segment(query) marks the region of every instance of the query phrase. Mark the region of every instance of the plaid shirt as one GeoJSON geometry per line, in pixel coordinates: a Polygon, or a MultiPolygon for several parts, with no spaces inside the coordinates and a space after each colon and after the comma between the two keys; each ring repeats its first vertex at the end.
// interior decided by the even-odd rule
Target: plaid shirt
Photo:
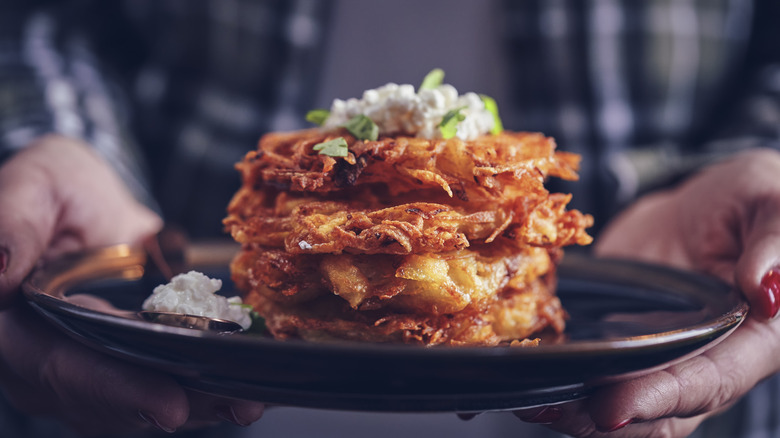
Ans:
{"type": "Polygon", "coordinates": [[[518,109],[505,124],[544,132],[554,136],[562,146],[584,155],[583,183],[567,184],[563,190],[574,193],[575,201],[591,208],[601,220],[623,203],[646,190],[734,149],[777,140],[780,121],[777,89],[779,50],[772,50],[777,43],[777,6],[772,1],[710,0],[637,1],[629,0],[540,0],[519,2],[506,0],[503,30],[506,38],[512,79],[511,101],[518,109]]]}
{"type": "Polygon", "coordinates": [[[184,227],[196,236],[219,234],[226,201],[238,187],[238,175],[233,166],[265,131],[303,128],[305,111],[311,108],[331,2],[319,0],[236,0],[158,1],[154,0],[42,2],[26,0],[4,0],[0,6],[0,156],[24,147],[37,136],[52,132],[83,139],[111,163],[139,197],[152,206],[155,198],[167,220],[184,227]],[[140,162],[149,164],[146,172],[140,171],[140,162]]]}
{"type": "MultiPolygon", "coordinates": [[[[141,199],[158,204],[168,221],[182,225],[195,236],[219,233],[224,206],[239,182],[232,166],[264,131],[299,129],[314,99],[332,2],[317,0],[133,0],[110,2],[95,0],[52,1],[4,0],[0,5],[0,157],[26,146],[35,137],[52,132],[83,139],[110,161],[141,199]]],[[[780,3],[773,0],[497,0],[499,30],[504,40],[511,81],[508,95],[499,99],[507,128],[540,131],[555,137],[562,147],[583,155],[582,182],[557,188],[574,193],[575,206],[596,215],[598,224],[627,200],[723,155],[755,145],[776,145],[780,131],[780,25],[780,3]]],[[[780,405],[780,378],[766,381],[732,411],[737,417],[712,420],[698,432],[706,436],[767,436],[780,434],[775,415],[780,405]]]]}
{"type": "MultiPolygon", "coordinates": [[[[218,233],[224,204],[238,184],[232,166],[264,131],[298,129],[313,101],[328,24],[330,2],[317,0],[127,1],[122,2],[5,0],[0,7],[0,157],[24,146],[40,134],[56,132],[86,140],[109,160],[133,189],[148,204],[157,199],[168,222],[180,224],[196,235],[218,233]],[[148,194],[138,162],[149,163],[152,198],[148,194]]],[[[500,3],[501,29],[512,79],[508,96],[501,99],[510,129],[539,130],[555,137],[562,147],[584,155],[581,183],[559,185],[553,188],[574,193],[575,206],[596,215],[598,224],[634,195],[729,151],[777,139],[778,105],[776,60],[770,43],[777,40],[776,26],[766,18],[776,16],[778,7],[770,1],[720,0],[664,0],[639,2],[628,0],[506,0],[500,3]],[[717,143],[716,134],[731,141],[717,143]]]]}

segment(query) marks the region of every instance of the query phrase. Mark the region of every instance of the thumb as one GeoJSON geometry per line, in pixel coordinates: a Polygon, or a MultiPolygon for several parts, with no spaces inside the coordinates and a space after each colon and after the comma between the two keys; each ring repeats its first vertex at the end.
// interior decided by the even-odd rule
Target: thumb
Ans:
{"type": "Polygon", "coordinates": [[[41,259],[65,252],[137,240],[156,231],[161,225],[160,218],[138,203],[110,167],[81,142],[58,136],[47,136],[20,152],[0,167],[0,308],[7,307],[16,295],[19,285],[41,259]]]}
{"type": "Polygon", "coordinates": [[[737,262],[735,274],[735,281],[750,303],[752,314],[763,319],[769,319],[777,316],[780,310],[780,220],[780,195],[770,199],[763,199],[755,204],[757,206],[753,214],[754,220],[749,223],[744,240],[743,251],[737,262]]]}
{"type": "Polygon", "coordinates": [[[56,219],[60,213],[60,207],[56,200],[49,177],[44,170],[36,166],[30,166],[29,159],[23,152],[8,161],[0,170],[0,308],[5,308],[14,297],[16,289],[41,257],[52,238],[56,219]]]}

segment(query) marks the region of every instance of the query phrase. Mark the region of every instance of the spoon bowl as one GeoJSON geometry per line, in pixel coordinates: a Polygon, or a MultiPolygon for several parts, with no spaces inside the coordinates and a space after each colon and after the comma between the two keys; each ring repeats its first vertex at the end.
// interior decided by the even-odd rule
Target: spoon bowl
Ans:
{"type": "Polygon", "coordinates": [[[233,321],[197,315],[150,311],[138,311],[138,316],[145,321],[177,327],[209,331],[224,334],[241,332],[243,329],[241,325],[233,321]]]}

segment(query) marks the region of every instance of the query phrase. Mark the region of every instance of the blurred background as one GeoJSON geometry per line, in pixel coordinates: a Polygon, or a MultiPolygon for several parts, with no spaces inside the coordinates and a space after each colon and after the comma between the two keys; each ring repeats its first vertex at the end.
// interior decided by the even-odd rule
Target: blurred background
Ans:
{"type": "MultiPolygon", "coordinates": [[[[596,230],[626,201],[656,183],[662,184],[702,163],[685,161],[685,151],[718,154],[717,130],[735,136],[728,148],[752,146],[759,137],[777,138],[780,121],[780,70],[777,66],[777,25],[762,25],[777,16],[779,2],[755,0],[586,0],[131,0],[123,2],[5,0],[17,4],[41,6],[51,15],[36,16],[23,35],[30,41],[25,53],[34,63],[59,132],[84,138],[106,156],[144,199],[195,238],[224,237],[221,225],[227,203],[240,182],[233,166],[266,131],[303,129],[306,110],[329,107],[334,98],[360,97],[363,91],[389,82],[418,84],[433,67],[446,71],[446,81],[462,92],[485,93],[497,99],[506,128],[514,130],[538,130],[555,137],[562,149],[584,154],[581,183],[554,187],[574,193],[574,206],[596,216],[596,230]],[[145,161],[151,189],[144,194],[134,167],[124,164],[125,146],[134,144],[145,161]],[[82,35],[72,39],[70,29],[93,31],[94,55],[82,35]],[[729,123],[742,119],[748,137],[729,123]],[[753,26],[771,30],[770,36],[753,34],[753,26]],[[754,90],[759,99],[740,105],[754,90]]],[[[391,437],[444,435],[451,437],[543,436],[542,428],[526,425],[509,414],[485,414],[465,423],[452,414],[374,414],[275,408],[250,429],[229,429],[241,436],[391,437]]],[[[36,134],[12,113],[14,93],[0,89],[0,125],[2,137],[14,149],[36,134]]],[[[13,17],[0,17],[0,31],[14,30],[13,17]]]]}
{"type": "Polygon", "coordinates": [[[494,96],[500,104],[506,92],[507,70],[500,31],[499,5],[495,0],[480,1],[466,0],[434,1],[396,0],[392,1],[370,0],[337,0],[329,38],[325,53],[321,87],[317,95],[316,107],[328,108],[334,98],[360,97],[363,91],[389,82],[419,85],[424,75],[434,68],[442,68],[446,74],[445,81],[453,85],[462,93],[471,91],[494,96]]]}

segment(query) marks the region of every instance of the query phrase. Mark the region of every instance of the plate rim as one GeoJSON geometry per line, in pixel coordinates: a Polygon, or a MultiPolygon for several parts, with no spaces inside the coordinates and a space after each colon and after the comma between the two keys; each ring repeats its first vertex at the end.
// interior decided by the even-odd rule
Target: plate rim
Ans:
{"type": "Polygon", "coordinates": [[[627,353],[633,350],[643,350],[657,345],[685,344],[713,334],[726,332],[742,323],[750,310],[748,304],[735,288],[711,276],[661,265],[620,258],[593,257],[579,253],[566,254],[560,267],[565,270],[568,265],[586,263],[627,267],[658,272],[664,275],[679,276],[689,281],[706,282],[725,291],[727,298],[734,300],[734,306],[717,317],[680,329],[610,340],[580,340],[567,342],[563,344],[544,344],[531,348],[509,348],[490,346],[427,347],[423,346],[354,342],[314,342],[298,340],[283,341],[251,335],[220,335],[192,329],[172,327],[94,310],[71,303],[56,295],[73,284],[60,284],[56,291],[46,290],[39,283],[40,279],[63,269],[67,270],[107,258],[111,261],[110,268],[96,267],[95,272],[123,269],[135,270],[134,275],[142,275],[146,257],[143,249],[127,245],[118,245],[69,255],[38,268],[26,280],[21,287],[26,301],[57,315],[104,323],[127,330],[148,332],[175,337],[198,338],[206,342],[235,343],[244,347],[260,346],[282,349],[304,349],[314,352],[333,352],[381,355],[386,354],[405,354],[411,352],[425,352],[429,355],[458,356],[497,356],[514,355],[547,356],[606,353],[618,348],[627,353]]]}
{"type": "MultiPolygon", "coordinates": [[[[23,296],[31,307],[70,336],[91,347],[126,360],[173,374],[183,385],[193,389],[230,397],[246,398],[311,408],[382,412],[469,412],[507,410],[568,401],[584,397],[593,386],[656,370],[712,347],[736,329],[747,318],[748,306],[736,289],[713,278],[668,267],[621,259],[598,259],[578,254],[566,254],[562,267],[583,262],[646,269],[692,281],[708,283],[733,305],[719,315],[683,329],[665,331],[663,336],[645,335],[624,338],[622,344],[615,340],[580,340],[523,348],[478,346],[466,347],[427,346],[351,342],[319,343],[296,340],[281,341],[258,336],[224,335],[162,325],[128,317],[134,310],[118,316],[77,305],[57,297],[90,272],[141,280],[147,259],[142,249],[121,245],[64,257],[35,271],[23,285],[23,296]],[[285,360],[296,360],[306,353],[315,362],[325,362],[331,367],[340,360],[357,360],[365,366],[400,359],[413,361],[416,367],[447,364],[463,360],[454,373],[472,372],[476,363],[481,371],[486,366],[498,366],[502,377],[512,381],[480,381],[479,392],[474,390],[473,381],[464,386],[455,384],[451,373],[431,379],[426,373],[423,387],[408,388],[420,382],[420,373],[400,374],[406,383],[401,392],[395,392],[381,382],[366,388],[361,377],[344,376],[323,378],[304,391],[287,377],[246,378],[243,372],[229,372],[212,362],[194,363],[176,361],[193,354],[164,357],[158,348],[171,340],[197,344],[204,349],[217,347],[231,351],[236,348],[255,349],[255,353],[278,354],[285,360]],[[528,381],[513,378],[520,366],[536,367],[545,362],[560,365],[560,360],[591,360],[590,365],[612,359],[617,351],[625,361],[615,374],[580,372],[564,378],[546,376],[528,381]],[[74,274],[47,290],[37,283],[58,272],[74,274]],[[153,333],[159,336],[149,349],[133,347],[132,339],[153,333]],[[118,342],[107,344],[104,333],[118,328],[118,342]],[[345,383],[354,393],[336,392],[329,387],[345,383]],[[648,353],[659,353],[658,360],[648,360],[648,353]],[[514,375],[506,375],[508,367],[514,375]]],[[[305,366],[292,367],[304,378],[311,378],[311,371],[305,366]]]]}

